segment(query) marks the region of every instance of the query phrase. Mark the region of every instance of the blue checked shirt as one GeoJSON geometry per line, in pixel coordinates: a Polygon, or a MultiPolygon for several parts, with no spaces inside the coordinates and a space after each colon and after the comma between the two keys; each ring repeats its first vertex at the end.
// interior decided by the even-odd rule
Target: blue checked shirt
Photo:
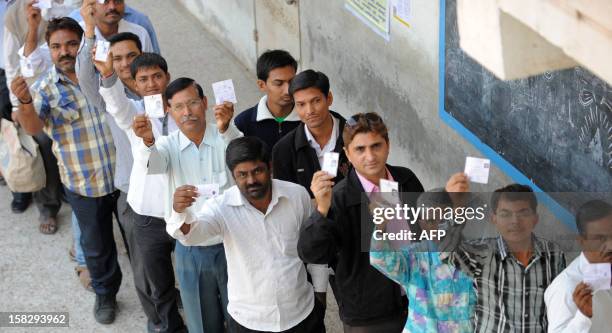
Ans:
{"type": "Polygon", "coordinates": [[[113,174],[115,159],[115,149],[110,130],[104,117],[103,111],[89,105],[79,86],[74,83],[54,67],[53,67],[37,81],[32,88],[35,108],[39,116],[44,123],[44,131],[53,141],[53,151],[57,158],[62,182],[69,190],[86,197],[100,197],[114,192],[113,179],[113,174]]]}

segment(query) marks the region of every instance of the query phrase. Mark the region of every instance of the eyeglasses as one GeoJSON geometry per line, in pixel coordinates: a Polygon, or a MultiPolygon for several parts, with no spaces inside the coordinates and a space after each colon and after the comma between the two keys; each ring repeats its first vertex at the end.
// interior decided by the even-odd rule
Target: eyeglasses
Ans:
{"type": "Polygon", "coordinates": [[[509,220],[513,218],[514,217],[521,220],[533,217],[535,214],[533,211],[529,210],[524,210],[526,211],[513,212],[507,211],[503,211],[499,213],[495,213],[499,219],[505,220],[509,220]]]}
{"type": "Polygon", "coordinates": [[[347,120],[346,125],[346,126],[351,127],[355,127],[363,118],[367,121],[369,125],[380,123],[383,122],[381,118],[377,113],[373,112],[368,112],[370,113],[359,113],[352,116],[347,120]]]}
{"type": "Polygon", "coordinates": [[[172,110],[176,112],[181,112],[185,111],[186,108],[189,108],[191,110],[195,109],[197,107],[201,104],[201,100],[199,99],[193,99],[184,103],[178,103],[174,105],[171,106],[172,110]]]}

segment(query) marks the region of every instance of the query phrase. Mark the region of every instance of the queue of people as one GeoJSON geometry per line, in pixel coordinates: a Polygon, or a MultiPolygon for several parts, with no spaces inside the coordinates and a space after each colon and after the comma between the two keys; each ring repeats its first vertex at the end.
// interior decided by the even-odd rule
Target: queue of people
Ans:
{"type": "Polygon", "coordinates": [[[584,281],[585,270],[612,264],[612,205],[602,200],[589,201],[579,208],[575,218],[583,253],[568,266],[560,246],[533,233],[539,220],[537,199],[529,185],[513,184],[495,190],[490,201],[490,221],[499,235],[475,242],[462,239],[463,226],[451,221],[420,219],[412,228],[428,231],[443,228],[448,238],[435,241],[411,241],[399,244],[373,237],[376,231],[386,231],[399,221],[387,218],[380,224],[371,222],[372,209],[390,204],[380,198],[390,183],[395,185],[394,204],[443,208],[462,206],[471,186],[466,174],[456,173],[430,191],[410,168],[388,164],[391,147],[388,124],[375,112],[351,114],[350,110],[331,111],[334,99],[329,76],[317,70],[299,70],[297,61],[285,50],[268,50],[257,59],[257,85],[263,94],[258,104],[237,114],[231,101],[212,106],[198,81],[188,77],[172,78],[168,61],[162,56],[152,23],[145,15],[127,6],[124,0],[66,1],[41,10],[38,0],[2,1],[3,41],[0,85],[2,117],[17,124],[37,141],[44,160],[47,186],[37,193],[13,193],[12,211],[23,213],[32,197],[40,212],[40,232],[51,235],[58,230],[57,215],[63,200],[72,206],[73,244],[69,251],[83,287],[95,294],[92,311],[98,324],[113,324],[118,310],[116,297],[123,280],[113,230],[113,219],[117,220],[128,255],[137,295],[148,322],[142,324],[148,332],[325,332],[327,298],[335,297],[344,332],[600,332],[593,314],[612,310],[610,286],[599,291],[584,281]],[[100,41],[109,42],[109,54],[102,60],[97,55],[100,41]],[[163,115],[154,116],[149,100],[158,100],[163,115]],[[213,124],[205,120],[208,109],[215,115],[213,124]]]}

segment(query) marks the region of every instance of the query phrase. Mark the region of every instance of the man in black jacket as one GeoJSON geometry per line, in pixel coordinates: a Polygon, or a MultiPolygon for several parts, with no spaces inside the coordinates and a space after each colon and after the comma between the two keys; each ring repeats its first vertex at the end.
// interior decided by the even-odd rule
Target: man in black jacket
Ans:
{"type": "Polygon", "coordinates": [[[297,75],[290,84],[289,91],[295,102],[295,110],[303,122],[296,129],[289,133],[277,143],[272,152],[274,178],[299,184],[305,187],[313,199],[314,197],[310,187],[313,175],[317,171],[321,169],[324,153],[329,152],[340,153],[338,173],[334,181],[339,182],[348,174],[349,164],[343,149],[342,133],[346,122],[341,115],[329,109],[333,102],[333,97],[330,87],[329,79],[324,73],[311,70],[306,70],[297,75]]]}
{"type": "Polygon", "coordinates": [[[362,195],[380,191],[380,180],[384,179],[397,182],[402,202],[406,204],[413,204],[416,196],[407,194],[423,192],[423,186],[411,170],[403,167],[395,167],[386,164],[389,152],[389,140],[386,126],[376,113],[356,114],[348,120],[343,132],[344,150],[354,169],[350,170],[348,176],[334,186],[333,178],[324,171],[317,171],[313,177],[311,188],[316,200],[317,208],[303,228],[298,241],[298,252],[304,262],[322,264],[337,260],[335,275],[336,290],[341,319],[344,325],[344,332],[401,333],[406,319],[406,302],[399,285],[389,279],[372,267],[369,261],[369,239],[373,230],[373,223],[366,199],[362,204],[362,195]]]}
{"type": "Polygon", "coordinates": [[[256,64],[258,89],[265,93],[258,104],[240,113],[234,120],[236,127],[246,136],[254,136],[260,138],[271,148],[285,135],[297,127],[300,123],[300,119],[293,110],[294,106],[293,100],[288,92],[289,84],[296,75],[297,67],[297,61],[285,50],[268,50],[259,57],[256,64]]]}

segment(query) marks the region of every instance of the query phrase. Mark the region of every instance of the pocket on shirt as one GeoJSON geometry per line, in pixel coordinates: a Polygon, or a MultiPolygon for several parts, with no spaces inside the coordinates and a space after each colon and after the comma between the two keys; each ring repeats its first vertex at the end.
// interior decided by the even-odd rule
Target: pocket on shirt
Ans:
{"type": "Polygon", "coordinates": [[[50,100],[50,107],[52,111],[53,121],[55,125],[65,125],[70,124],[79,119],[80,115],[78,103],[71,97],[63,97],[60,99],[50,100]]]}

